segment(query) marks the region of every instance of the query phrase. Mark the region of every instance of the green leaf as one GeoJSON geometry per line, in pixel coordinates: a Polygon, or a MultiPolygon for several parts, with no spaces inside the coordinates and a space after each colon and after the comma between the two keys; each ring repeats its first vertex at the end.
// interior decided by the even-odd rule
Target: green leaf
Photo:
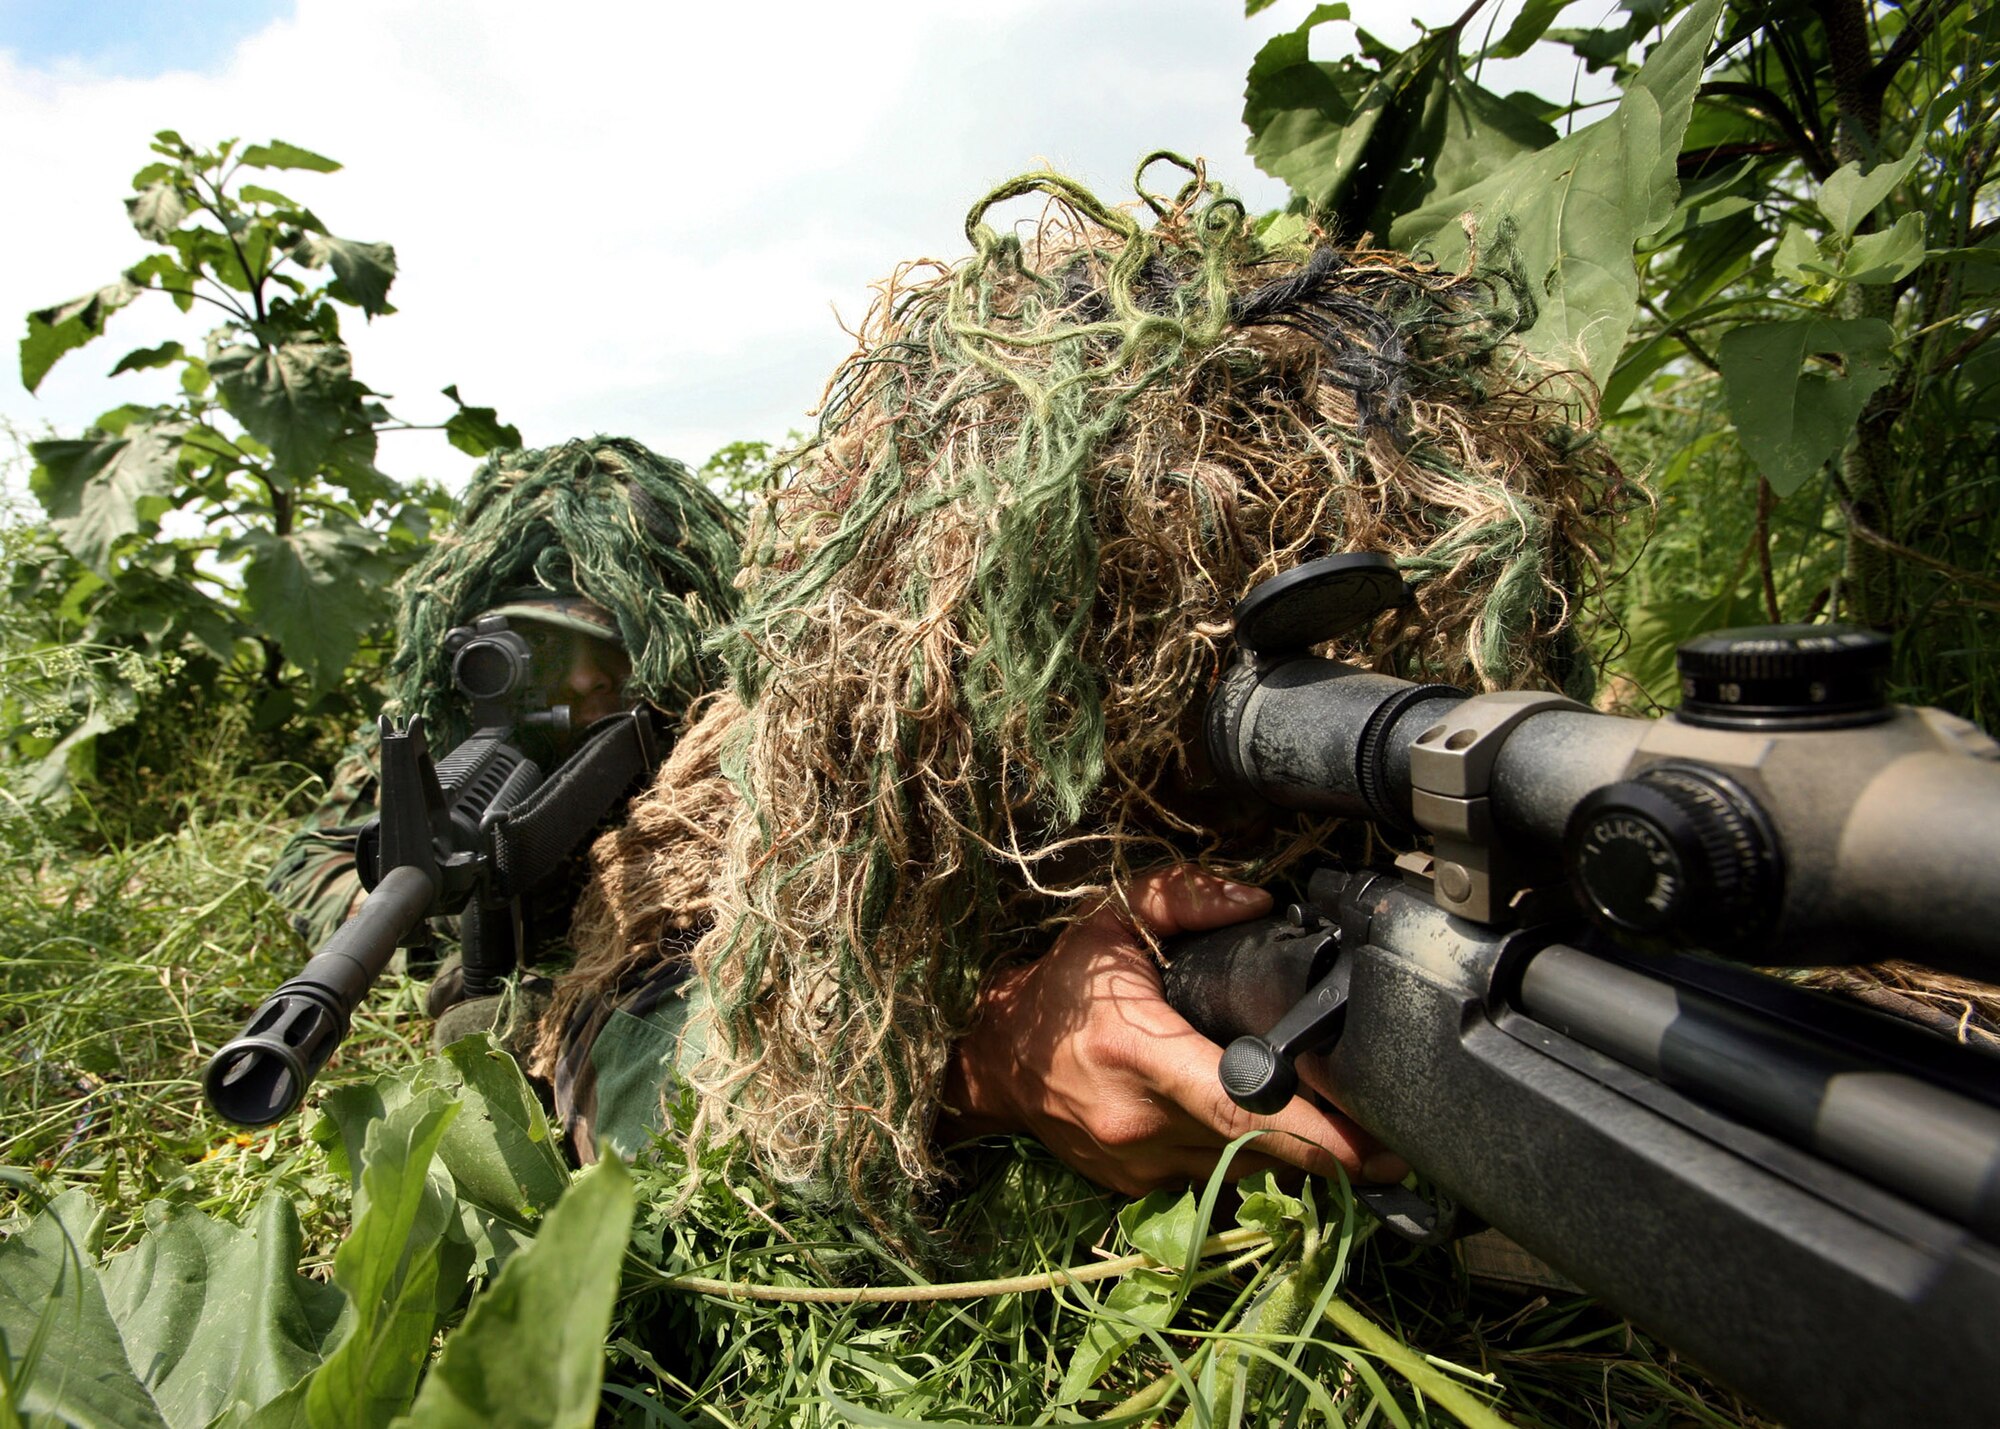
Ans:
{"type": "Polygon", "coordinates": [[[1835,320],[1813,317],[1739,326],[1726,333],[1716,349],[1730,414],[1746,452],[1780,497],[1792,494],[1843,448],[1868,397],[1890,379],[1889,351],[1895,337],[1891,328],[1879,319],[1835,320]],[[1840,358],[1840,366],[1815,368],[1808,361],[1816,357],[1840,358]]]}
{"type": "MultiPolygon", "coordinates": [[[[1335,64],[1315,63],[1308,56],[1309,30],[1324,20],[1346,18],[1343,6],[1317,9],[1301,28],[1268,42],[1253,64],[1246,89],[1244,119],[1253,132],[1249,150],[1262,169],[1284,179],[1310,204],[1346,233],[1385,232],[1391,222],[1435,191],[1455,191],[1518,156],[1553,142],[1555,132],[1539,119],[1463,76],[1458,59],[1459,28],[1436,30],[1406,52],[1380,51],[1383,66],[1378,73],[1351,59],[1335,64]]],[[[1378,53],[1372,38],[1363,35],[1363,49],[1378,53]]]]}
{"type": "Polygon", "coordinates": [[[154,347],[138,349],[129,352],[113,367],[108,375],[115,376],[128,371],[151,369],[167,366],[185,356],[182,344],[177,341],[169,341],[154,347]]]}
{"type": "Polygon", "coordinates": [[[155,252],[123,274],[126,281],[141,289],[155,288],[168,291],[172,300],[183,313],[189,311],[193,303],[193,275],[180,265],[172,254],[155,252]]]}
{"type": "Polygon", "coordinates": [[[275,190],[259,185],[243,184],[238,191],[238,198],[245,203],[259,203],[286,210],[297,210],[302,207],[293,199],[275,190]]]}
{"type": "Polygon", "coordinates": [[[218,238],[208,245],[211,267],[217,279],[236,291],[248,293],[254,290],[269,265],[272,229],[268,221],[242,227],[235,235],[234,245],[226,239],[218,238]]]}
{"type": "Polygon", "coordinates": [[[1243,1179],[1239,1186],[1240,1197],[1236,1218],[1240,1226],[1258,1229],[1275,1239],[1289,1229],[1317,1227],[1317,1216],[1309,1202],[1286,1193],[1278,1187],[1274,1173],[1265,1171],[1243,1179]]]}
{"type": "Polygon", "coordinates": [[[211,355],[208,366],[225,406],[251,434],[270,448],[274,462],[273,474],[286,483],[311,477],[327,463],[335,445],[354,428],[367,426],[360,402],[366,390],[352,379],[350,352],[339,342],[306,340],[286,342],[276,348],[233,346],[211,355]]]}
{"type": "Polygon", "coordinates": [[[409,1415],[397,1423],[417,1429],[585,1429],[597,1422],[607,1334],[636,1201],[630,1175],[617,1157],[607,1157],[582,1176],[549,1214],[531,1247],[509,1259],[490,1289],[475,1300],[462,1325],[447,1340],[409,1415]]]}
{"type": "Polygon", "coordinates": [[[1859,226],[1910,173],[1922,156],[1923,146],[1920,139],[1900,159],[1878,165],[1864,174],[1856,161],[1845,164],[1823,182],[1816,196],[1818,205],[1839,238],[1850,238],[1859,226]]]}
{"type": "Polygon", "coordinates": [[[1637,244],[1672,220],[1678,189],[1676,160],[1722,0],[1695,0],[1676,27],[1652,51],[1611,115],[1546,147],[1520,156],[1469,187],[1430,202],[1392,225],[1390,243],[1405,249],[1425,248],[1446,267],[1465,261],[1471,245],[1461,215],[1472,214],[1482,253],[1513,245],[1537,294],[1539,313],[1524,340],[1531,351],[1550,360],[1581,367],[1601,388],[1612,372],[1638,310],[1637,244]]]}
{"type": "Polygon", "coordinates": [[[19,1407],[31,1415],[61,1416],[61,1422],[87,1429],[165,1429],[168,1423],[133,1369],[109,1307],[95,1263],[102,1216],[84,1191],[72,1189],[59,1196],[21,1232],[0,1242],[0,1334],[11,1357],[39,1338],[39,1353],[25,1385],[17,1385],[19,1407]]]}
{"type": "Polygon", "coordinates": [[[1822,284],[1838,271],[1822,259],[1817,242],[1805,229],[1795,224],[1787,224],[1774,251],[1772,265],[1777,274],[1803,286],[1810,287],[1822,284]]]}
{"type": "Polygon", "coordinates": [[[529,1222],[555,1206],[571,1183],[570,1173],[535,1094],[512,1057],[485,1032],[453,1042],[443,1053],[459,1080],[455,1092],[463,1111],[445,1135],[440,1154],[463,1199],[514,1223],[529,1222]]]}
{"type": "Polygon", "coordinates": [[[1117,1284],[1106,1296],[1073,1353],[1056,1396],[1056,1404],[1071,1404],[1083,1396],[1124,1353],[1142,1338],[1145,1328],[1162,1329],[1170,1322],[1178,1301],[1176,1280],[1159,1272],[1140,1270],[1117,1284]]]}
{"type": "Polygon", "coordinates": [[[330,1169],[358,1188],[369,1127],[407,1104],[415,1094],[420,1068],[410,1067],[380,1075],[371,1082],[355,1082],[329,1088],[320,1099],[317,1116],[307,1133],[325,1151],[330,1169]]]}
{"type": "Polygon", "coordinates": [[[1191,1191],[1162,1189],[1126,1206],[1118,1215],[1119,1223],[1129,1241],[1140,1251],[1167,1266],[1181,1266],[1188,1258],[1198,1211],[1195,1196],[1191,1191]]]}
{"type": "Polygon", "coordinates": [[[240,1228],[213,1220],[192,1207],[153,1202],[144,1211],[148,1228],[136,1248],[96,1264],[96,1214],[85,1192],[73,1190],[60,1197],[19,1235],[0,1245],[0,1334],[11,1348],[25,1347],[45,1317],[48,1329],[20,1407],[81,1426],[204,1426],[221,1414],[239,1418],[284,1395],[318,1366],[339,1314],[339,1293],[296,1272],[301,1235],[295,1213],[283,1196],[268,1196],[256,1207],[253,1226],[240,1228]]]}
{"type": "Polygon", "coordinates": [[[476,457],[498,448],[519,448],[523,442],[520,433],[513,425],[500,423],[495,408],[467,406],[461,399],[455,384],[441,390],[458,409],[445,425],[445,432],[452,445],[463,452],[476,457]]]}
{"type": "Polygon", "coordinates": [[[391,572],[370,533],[319,525],[281,536],[262,530],[249,531],[234,549],[250,552],[243,578],[244,603],[256,631],[276,641],[317,690],[335,687],[360,640],[381,613],[382,590],[391,572]]]}
{"type": "Polygon", "coordinates": [[[1245,0],[1245,18],[1251,18],[1270,7],[1277,0],[1245,0]]]}
{"type": "Polygon", "coordinates": [[[1434,105],[1441,99],[1444,110],[1427,186],[1407,189],[1394,206],[1379,216],[1375,226],[1385,233],[1394,219],[1433,193],[1462,191],[1477,183],[1495,169],[1556,142],[1558,135],[1553,126],[1512,99],[1501,97],[1457,75],[1457,60],[1451,61],[1452,82],[1433,98],[1434,105]]]}
{"type": "Polygon", "coordinates": [[[109,315],[130,303],[143,289],[132,281],[123,278],[119,283],[103,287],[91,294],[28,314],[26,334],[21,341],[19,352],[21,381],[32,394],[60,357],[101,335],[109,315]]]}
{"type": "Polygon", "coordinates": [[[366,243],[310,232],[301,232],[288,250],[296,261],[309,268],[331,267],[336,279],[327,291],[332,298],[361,308],[371,317],[395,312],[385,297],[397,271],[392,244],[366,243]]]}
{"type": "Polygon", "coordinates": [[[193,278],[211,274],[219,281],[227,283],[234,277],[234,286],[241,288],[240,264],[225,235],[205,227],[176,229],[167,239],[184,268],[193,278]]]}
{"type": "Polygon", "coordinates": [[[1321,24],[1346,20],[1350,9],[1343,3],[1317,5],[1297,28],[1270,38],[1259,50],[1248,73],[1242,118],[1252,135],[1248,150],[1258,166],[1306,194],[1312,177],[1332,166],[1344,117],[1351,114],[1359,84],[1337,67],[1313,63],[1309,56],[1310,32],[1321,24]]]}
{"type": "Polygon", "coordinates": [[[1593,73],[1607,67],[1622,68],[1635,40],[1643,29],[1629,22],[1626,26],[1598,29],[1549,29],[1542,38],[1566,45],[1585,62],[1586,69],[1593,73]]]}
{"type": "Polygon", "coordinates": [[[1920,213],[1904,213],[1891,229],[1856,236],[1840,269],[1840,276],[1850,282],[1865,284],[1891,284],[1899,281],[1921,266],[1926,256],[1924,221],[1920,213]]]}
{"type": "Polygon", "coordinates": [[[1576,0],[1528,0],[1502,37],[1487,53],[1492,57],[1511,58],[1520,56],[1543,37],[1553,23],[1576,0]]]}
{"type": "Polygon", "coordinates": [[[168,421],[133,422],[122,436],[51,440],[33,443],[29,449],[37,464],[29,481],[67,549],[99,574],[109,574],[112,550],[121,539],[148,528],[158,514],[148,507],[165,501],[176,488],[177,466],[186,424],[168,421]]]}
{"type": "Polygon", "coordinates": [[[154,242],[164,242],[169,234],[179,227],[189,211],[177,184],[164,179],[149,184],[125,201],[130,221],[141,236],[154,242]]]}
{"type": "Polygon", "coordinates": [[[347,1297],[349,1332],[309,1381],[305,1410],[312,1429],[378,1429],[408,1406],[429,1348],[436,1321],[437,1257],[432,1253],[445,1228],[449,1197],[432,1183],[428,1167],[456,1109],[445,1094],[433,1090],[418,1096],[369,1127],[353,1226],[334,1257],[334,1282],[347,1297]]]}
{"type": "Polygon", "coordinates": [[[266,144],[253,144],[243,151],[241,161],[246,167],[277,169],[302,169],[324,173],[338,172],[342,166],[336,161],[300,147],[275,139],[266,144]]]}
{"type": "Polygon", "coordinates": [[[249,1411],[279,1397],[320,1364],[343,1303],[337,1290],[296,1273],[302,1240],[295,1210],[284,1196],[270,1193],[256,1206],[251,1227],[241,1228],[216,1221],[191,1206],[154,1202],[145,1208],[148,1232],[133,1250],[110,1259],[102,1269],[106,1297],[128,1352],[169,1424],[202,1425],[235,1406],[249,1411]]]}

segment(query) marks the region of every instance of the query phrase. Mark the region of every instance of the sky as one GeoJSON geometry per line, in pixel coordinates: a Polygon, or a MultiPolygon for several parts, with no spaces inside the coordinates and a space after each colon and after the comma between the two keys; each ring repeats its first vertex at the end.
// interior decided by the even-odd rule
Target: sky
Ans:
{"type": "MultiPolygon", "coordinates": [[[[1162,147],[1198,156],[1256,212],[1283,204],[1285,191],[1244,156],[1242,80],[1259,45],[1309,15],[1311,0],[1282,0],[1251,20],[1233,0],[859,0],[726,6],[670,0],[142,0],[0,0],[0,167],[15,216],[0,228],[0,323],[97,288],[147,253],[121,206],[155,129],[176,128],[191,142],[286,140],[342,161],[342,173],[268,176],[344,237],[394,243],[399,263],[391,317],[343,319],[358,375],[410,423],[442,421],[446,383],[517,425],[531,446],[598,432],[633,436],[693,464],[734,440],[775,440],[804,427],[878,280],[906,259],[963,257],[966,209],[1002,178],[1048,164],[1125,200],[1136,159],[1162,147]]],[[[193,349],[207,327],[150,298],[114,316],[105,339],[65,357],[33,396],[21,389],[10,346],[0,384],[0,417],[26,433],[73,432],[118,402],[165,400],[170,374],[104,375],[124,351],[177,336],[193,349]]],[[[392,474],[462,485],[473,463],[430,432],[385,435],[379,464],[392,474]]],[[[1414,39],[1411,14],[1453,19],[1463,0],[1355,0],[1355,17],[1392,44],[1414,39]]],[[[1484,77],[1491,88],[1568,89],[1571,65],[1544,53],[1484,77]]],[[[1315,34],[1319,57],[1352,42],[1352,25],[1315,34]]]]}

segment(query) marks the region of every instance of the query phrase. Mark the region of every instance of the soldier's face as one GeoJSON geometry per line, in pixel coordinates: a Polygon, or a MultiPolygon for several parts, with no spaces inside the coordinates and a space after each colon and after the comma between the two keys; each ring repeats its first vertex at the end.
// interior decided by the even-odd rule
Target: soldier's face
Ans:
{"type": "Polygon", "coordinates": [[[624,690],[631,673],[631,659],[619,642],[562,628],[523,621],[518,626],[535,655],[535,666],[548,706],[567,705],[570,709],[572,728],[580,730],[596,720],[629,708],[633,703],[624,690]]]}

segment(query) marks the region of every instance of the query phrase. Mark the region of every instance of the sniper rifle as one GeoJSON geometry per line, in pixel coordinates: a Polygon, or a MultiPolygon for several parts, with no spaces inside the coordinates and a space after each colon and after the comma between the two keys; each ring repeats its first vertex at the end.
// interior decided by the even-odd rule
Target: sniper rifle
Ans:
{"type": "MultiPolygon", "coordinates": [[[[1168,999],[1226,1051],[1220,1075],[1230,1097],[1252,1112],[1276,1111],[1305,1079],[1456,1202],[1779,1418],[1800,1425],[1990,1425],[2000,1396],[2000,1057],[1755,969],[1904,959],[1988,982],[2000,981],[2000,745],[1963,719],[1882,699],[1885,638],[1833,625],[1713,633],[1681,647],[1682,706],[1661,720],[1610,717],[1553,694],[1468,692],[1376,674],[1307,653],[1409,598],[1389,559],[1357,552],[1313,562],[1261,584],[1236,609],[1238,656],[1206,710],[1207,754],[1224,785],[1274,805],[1372,821],[1422,847],[1383,867],[1322,867],[1286,914],[1179,941],[1166,949],[1168,999]]],[[[1394,1230],[1433,1241],[1451,1233],[1426,1201],[1401,1188],[1358,1188],[1394,1230]]]]}

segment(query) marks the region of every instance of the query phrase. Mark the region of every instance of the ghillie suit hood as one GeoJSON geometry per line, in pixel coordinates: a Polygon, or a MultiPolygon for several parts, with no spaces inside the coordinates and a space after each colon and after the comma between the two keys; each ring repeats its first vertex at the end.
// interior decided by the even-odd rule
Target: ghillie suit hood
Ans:
{"type": "Polygon", "coordinates": [[[442,638],[450,628],[521,597],[533,594],[587,597],[613,616],[632,665],[627,691],[677,714],[715,682],[715,660],[703,651],[703,636],[736,613],[739,524],[735,515],[683,465],[629,439],[598,437],[546,448],[496,453],[478,468],[467,488],[457,520],[400,582],[399,643],[388,668],[393,712],[422,715],[440,754],[468,734],[462,702],[454,695],[442,638]]]}
{"type": "Polygon", "coordinates": [[[1245,877],[1270,878],[1310,848],[1294,820],[1230,847],[1163,792],[1187,784],[1202,703],[1230,654],[1231,605],[1262,579],[1314,556],[1360,547],[1393,552],[1417,592],[1418,608],[1337,654],[1405,675],[1490,688],[1555,684],[1583,694],[1591,677],[1571,627],[1577,597],[1597,579],[1617,471],[1562,402],[1577,391],[1528,366],[1504,341],[1533,317],[1526,288],[1508,273],[1452,274],[1390,254],[1263,240],[1199,174],[1174,202],[1154,199],[1148,228],[1057,175],[1027,175],[984,199],[967,220],[976,255],[957,266],[910,265],[883,285],[856,352],[833,375],[818,432],[751,523],[745,615],[720,641],[732,680],[625,828],[596,846],[597,882],[576,931],[584,956],[547,1023],[546,1058],[569,1011],[630,986],[664,958],[689,955],[709,994],[698,1130],[737,1139],[779,1179],[848,1199],[880,1229],[920,1242],[923,1199],[943,1174],[931,1137],[949,1045],[966,1027],[983,972],[1046,947],[1057,924],[1138,869],[1191,856],[1245,877]],[[1047,196],[1045,220],[1024,242],[982,222],[992,203],[1031,192],[1047,196]]]}

